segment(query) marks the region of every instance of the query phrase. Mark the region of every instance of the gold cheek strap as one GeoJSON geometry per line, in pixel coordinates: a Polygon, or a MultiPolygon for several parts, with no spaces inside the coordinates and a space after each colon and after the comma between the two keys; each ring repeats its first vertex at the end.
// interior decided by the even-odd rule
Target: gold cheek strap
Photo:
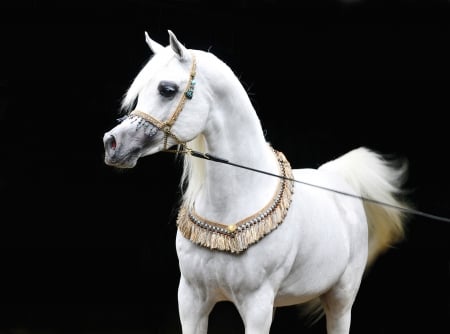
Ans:
{"type": "Polygon", "coordinates": [[[187,147],[185,142],[181,141],[171,130],[172,127],[183,109],[187,99],[192,99],[195,85],[196,65],[196,60],[195,55],[191,52],[192,58],[192,63],[191,67],[189,80],[187,85],[175,110],[166,122],[162,122],[150,115],[141,111],[137,110],[132,111],[129,116],[136,116],[141,118],[150,123],[156,127],[160,130],[164,132],[164,151],[169,152],[182,153],[190,150],[187,147]],[[171,150],[167,147],[168,141],[169,136],[175,139],[178,145],[182,146],[185,150],[171,150]]]}

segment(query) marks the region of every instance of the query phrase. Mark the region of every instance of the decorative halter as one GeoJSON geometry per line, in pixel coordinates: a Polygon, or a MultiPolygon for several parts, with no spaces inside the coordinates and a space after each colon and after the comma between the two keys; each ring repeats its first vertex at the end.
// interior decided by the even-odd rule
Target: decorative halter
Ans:
{"type": "Polygon", "coordinates": [[[181,151],[175,150],[170,150],[167,146],[169,136],[175,139],[178,144],[182,146],[186,149],[186,143],[182,141],[173,133],[171,129],[177,119],[179,115],[183,109],[187,99],[192,99],[195,85],[196,65],[196,60],[195,55],[191,52],[192,59],[192,63],[188,83],[185,89],[175,110],[167,120],[163,122],[148,114],[138,110],[134,110],[130,113],[129,117],[135,116],[139,117],[145,121],[150,123],[165,133],[164,142],[164,151],[169,152],[174,152],[178,153],[181,151]]]}

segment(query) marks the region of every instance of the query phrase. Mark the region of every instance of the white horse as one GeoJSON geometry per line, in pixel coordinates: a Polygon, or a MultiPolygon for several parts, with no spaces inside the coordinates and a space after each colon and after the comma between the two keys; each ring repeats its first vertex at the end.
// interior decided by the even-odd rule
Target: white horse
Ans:
{"type": "Polygon", "coordinates": [[[246,334],[269,334],[275,307],[301,304],[318,306],[319,314],[326,315],[327,334],[349,334],[352,307],[364,273],[377,256],[404,237],[405,213],[394,208],[403,205],[399,199],[406,170],[405,164],[395,166],[382,155],[364,147],[358,148],[315,169],[291,169],[288,160],[266,141],[259,119],[245,90],[231,69],[211,52],[187,49],[169,30],[169,45],[165,47],[145,35],[153,56],[133,81],[124,98],[122,106],[130,111],[115,128],[104,134],[105,164],[122,168],[133,168],[139,158],[175,147],[185,154],[181,184],[183,195],[177,222],[176,247],[181,275],[178,292],[179,315],[183,334],[207,334],[209,315],[216,303],[228,300],[235,305],[244,323],[246,334]],[[370,198],[389,204],[384,206],[365,199],[370,198]],[[226,162],[248,167],[240,168],[226,162]]]}

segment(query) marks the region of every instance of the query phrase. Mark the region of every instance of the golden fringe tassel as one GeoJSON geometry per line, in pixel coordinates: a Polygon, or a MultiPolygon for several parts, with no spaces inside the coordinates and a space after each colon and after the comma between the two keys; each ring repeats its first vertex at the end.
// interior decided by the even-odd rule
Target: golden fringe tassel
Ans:
{"type": "Polygon", "coordinates": [[[208,221],[200,217],[194,213],[189,213],[184,205],[180,208],[177,219],[177,226],[182,235],[186,238],[197,244],[208,248],[214,250],[224,251],[234,253],[239,253],[247,249],[250,245],[254,244],[279,226],[283,221],[286,216],[292,200],[292,196],[294,189],[294,184],[292,171],[289,163],[283,153],[275,151],[279,160],[282,174],[286,179],[281,180],[279,188],[272,199],[266,207],[257,213],[233,225],[226,225],[208,221]]]}

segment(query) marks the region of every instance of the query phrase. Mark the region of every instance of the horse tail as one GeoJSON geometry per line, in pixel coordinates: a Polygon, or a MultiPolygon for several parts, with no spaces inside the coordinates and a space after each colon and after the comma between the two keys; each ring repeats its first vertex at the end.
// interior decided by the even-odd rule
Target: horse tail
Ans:
{"type": "Polygon", "coordinates": [[[364,147],[360,147],[349,152],[336,159],[321,165],[319,169],[331,170],[341,174],[354,189],[357,195],[362,197],[368,225],[368,255],[366,269],[371,266],[378,256],[403,239],[405,235],[405,224],[407,217],[406,211],[410,206],[406,201],[401,199],[405,193],[403,186],[406,180],[408,165],[406,160],[389,158],[364,147]]]}
{"type": "MultiPolygon", "coordinates": [[[[406,180],[408,165],[406,160],[389,158],[364,147],[360,147],[320,166],[319,169],[333,172],[343,176],[346,181],[353,187],[357,196],[363,198],[363,204],[368,225],[368,254],[365,271],[373,264],[377,257],[403,239],[405,235],[405,225],[407,217],[406,211],[412,206],[405,201],[401,199],[406,191],[402,188],[406,180]],[[373,201],[364,199],[372,199],[373,201]]],[[[323,315],[323,310],[319,297],[301,306],[301,315],[307,318],[307,322],[311,325],[318,321],[323,315]]]]}

